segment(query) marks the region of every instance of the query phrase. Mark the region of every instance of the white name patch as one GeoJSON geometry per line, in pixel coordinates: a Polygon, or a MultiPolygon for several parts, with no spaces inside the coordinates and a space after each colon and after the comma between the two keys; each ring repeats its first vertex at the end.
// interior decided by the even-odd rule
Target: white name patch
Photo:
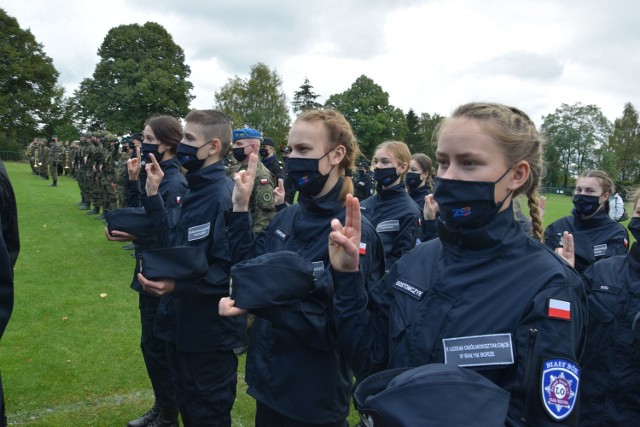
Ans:
{"type": "Polygon", "coordinates": [[[390,221],[385,221],[378,224],[376,228],[377,233],[386,232],[390,232],[399,231],[400,227],[399,226],[399,220],[388,220],[390,221]]]}
{"type": "Polygon", "coordinates": [[[188,241],[192,241],[199,240],[208,236],[210,232],[210,228],[211,222],[204,224],[191,227],[188,230],[188,241]]]}
{"type": "Polygon", "coordinates": [[[443,339],[444,353],[445,364],[460,366],[484,366],[513,364],[514,360],[512,342],[510,333],[504,333],[443,339]]]}

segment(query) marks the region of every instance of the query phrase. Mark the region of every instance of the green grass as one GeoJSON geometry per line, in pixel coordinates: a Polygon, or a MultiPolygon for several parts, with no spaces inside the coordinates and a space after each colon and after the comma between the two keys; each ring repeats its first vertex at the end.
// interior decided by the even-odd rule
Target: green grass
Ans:
{"type": "MultiPolygon", "coordinates": [[[[150,407],[153,397],[139,348],[139,319],[137,294],[129,288],[135,262],[120,244],[106,241],[103,232],[103,223],[86,214],[73,204],[79,200],[77,182],[61,176],[58,189],[48,187],[49,183],[31,174],[27,163],[5,163],[17,196],[21,242],[22,246],[15,271],[15,304],[14,313],[0,345],[0,362],[10,426],[124,426],[127,421],[140,415],[150,407]]],[[[254,426],[254,400],[245,393],[244,356],[240,358],[237,400],[232,413],[234,426],[254,426]]],[[[568,215],[571,209],[571,197],[549,194],[544,220],[545,225],[562,216],[568,215]]],[[[349,420],[354,425],[358,417],[353,411],[349,420]]]]}

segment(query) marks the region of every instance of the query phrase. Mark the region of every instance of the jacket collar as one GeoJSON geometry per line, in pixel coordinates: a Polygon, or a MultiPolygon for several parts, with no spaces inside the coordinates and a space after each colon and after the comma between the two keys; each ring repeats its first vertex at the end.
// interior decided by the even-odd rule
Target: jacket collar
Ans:
{"type": "Polygon", "coordinates": [[[399,184],[386,189],[382,189],[380,185],[376,185],[377,193],[381,200],[386,200],[393,199],[399,197],[403,193],[407,194],[405,186],[403,180],[399,184]]]}
{"type": "Polygon", "coordinates": [[[586,219],[583,218],[572,209],[572,213],[574,218],[574,222],[580,229],[597,227],[604,224],[608,222],[613,222],[604,208],[602,207],[596,213],[593,217],[586,219]]]}
{"type": "Polygon", "coordinates": [[[339,197],[345,180],[341,177],[336,184],[328,193],[321,197],[313,199],[301,193],[298,195],[298,203],[304,211],[307,211],[320,214],[328,214],[336,212],[344,208],[344,204],[339,197]]]}
{"type": "Polygon", "coordinates": [[[219,180],[227,176],[224,168],[223,161],[219,161],[194,172],[190,172],[185,175],[188,185],[191,190],[206,186],[212,182],[219,180]]]}
{"type": "Polygon", "coordinates": [[[507,251],[514,245],[527,238],[519,224],[515,220],[511,204],[508,208],[501,212],[497,213],[493,220],[481,228],[473,229],[452,229],[448,227],[442,219],[438,216],[437,223],[437,227],[438,235],[445,248],[455,253],[469,255],[470,252],[479,257],[490,256],[507,251]]]}

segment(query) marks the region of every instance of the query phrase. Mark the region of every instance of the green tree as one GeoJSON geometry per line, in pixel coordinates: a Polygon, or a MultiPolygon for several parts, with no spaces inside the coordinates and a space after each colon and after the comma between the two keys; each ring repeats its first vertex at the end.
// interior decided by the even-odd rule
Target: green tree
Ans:
{"type": "Polygon", "coordinates": [[[189,110],[189,104],[193,97],[190,92],[193,86],[187,79],[190,74],[190,69],[185,63],[185,57],[182,48],[175,43],[171,35],[160,24],[148,22],[143,25],[136,24],[124,25],[112,28],[107,34],[98,51],[100,60],[95,69],[92,78],[84,80],[74,95],[74,104],[79,106],[75,118],[89,129],[106,128],[113,132],[121,133],[127,130],[139,130],[147,118],[153,115],[165,114],[183,118],[189,110]]]}
{"type": "Polygon", "coordinates": [[[421,131],[420,123],[420,119],[411,107],[409,111],[406,115],[407,130],[406,143],[412,153],[423,152],[423,137],[421,131]]]}
{"type": "Polygon", "coordinates": [[[291,121],[287,107],[287,100],[282,88],[282,80],[276,71],[271,71],[264,63],[258,63],[252,66],[249,79],[244,79],[236,76],[228,81],[215,95],[215,107],[221,110],[231,117],[234,128],[249,126],[261,131],[263,135],[268,136],[280,143],[286,140],[291,121]]]}
{"type": "Polygon", "coordinates": [[[420,126],[421,130],[420,133],[423,138],[420,145],[420,152],[422,152],[430,157],[436,166],[435,150],[437,141],[435,139],[434,135],[438,126],[445,117],[437,113],[432,114],[426,113],[422,113],[420,120],[420,126]]]}
{"type": "Polygon", "coordinates": [[[23,145],[40,133],[39,129],[44,125],[48,111],[52,104],[51,100],[55,95],[54,90],[59,74],[53,65],[52,60],[44,53],[42,45],[37,42],[30,30],[21,29],[16,19],[8,15],[4,10],[0,8],[0,78],[0,133],[2,133],[2,149],[9,150],[21,149],[23,145]]]}
{"type": "Polygon", "coordinates": [[[322,108],[322,104],[318,103],[316,100],[320,95],[313,92],[313,87],[309,81],[306,77],[304,81],[300,87],[298,91],[294,92],[294,96],[293,98],[292,105],[294,113],[298,113],[302,112],[306,110],[322,108]]]}
{"type": "Polygon", "coordinates": [[[543,117],[543,123],[541,129],[547,140],[549,145],[555,149],[551,152],[556,155],[556,159],[548,158],[548,160],[561,165],[562,175],[562,182],[564,186],[568,185],[570,176],[576,175],[587,169],[597,167],[596,150],[606,145],[612,133],[612,125],[597,106],[578,103],[573,105],[563,104],[553,113],[543,117]]]}
{"type": "Polygon", "coordinates": [[[330,96],[325,103],[325,107],[335,109],[343,113],[352,126],[360,145],[360,149],[367,158],[371,157],[376,146],[386,140],[399,140],[404,141],[408,132],[407,122],[402,110],[389,104],[389,95],[369,77],[362,75],[344,92],[330,96]]]}
{"type": "Polygon", "coordinates": [[[614,121],[614,130],[609,142],[610,151],[616,155],[617,163],[616,163],[618,174],[614,176],[618,180],[627,182],[630,181],[636,184],[640,182],[640,126],[638,117],[638,113],[631,103],[627,103],[624,108],[622,117],[618,118],[614,121]]]}

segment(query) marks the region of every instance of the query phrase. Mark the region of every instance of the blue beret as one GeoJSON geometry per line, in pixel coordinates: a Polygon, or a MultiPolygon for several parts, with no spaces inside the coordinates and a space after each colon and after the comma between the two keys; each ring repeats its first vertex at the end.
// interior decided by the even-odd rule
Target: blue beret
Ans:
{"type": "Polygon", "coordinates": [[[386,370],[370,376],[359,384],[354,393],[354,400],[365,425],[374,427],[391,426],[398,427],[421,426],[425,427],[470,425],[484,427],[504,426],[507,414],[510,394],[477,372],[456,366],[435,363],[413,368],[401,368],[386,370]]]}
{"type": "Polygon", "coordinates": [[[261,135],[260,132],[252,128],[244,128],[233,130],[233,142],[243,139],[261,139],[261,135]]]}

